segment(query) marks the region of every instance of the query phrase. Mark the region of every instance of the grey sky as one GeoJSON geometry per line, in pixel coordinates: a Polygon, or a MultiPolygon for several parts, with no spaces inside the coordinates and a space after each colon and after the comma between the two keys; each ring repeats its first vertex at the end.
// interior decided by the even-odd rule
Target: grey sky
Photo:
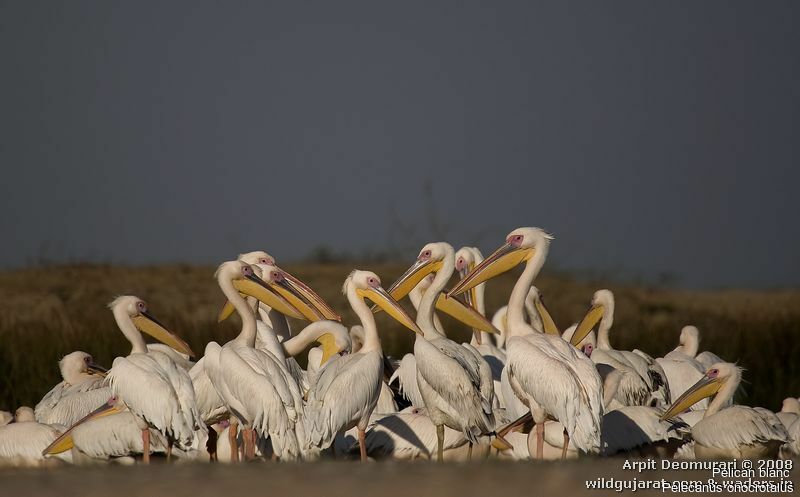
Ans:
{"type": "Polygon", "coordinates": [[[550,255],[557,267],[648,278],[671,272],[686,286],[796,286],[800,280],[800,223],[797,218],[800,40],[795,2],[454,2],[450,3],[410,2],[0,2],[0,163],[3,167],[0,266],[17,267],[43,256],[56,260],[83,259],[135,263],[178,261],[213,263],[254,248],[264,248],[283,260],[302,257],[323,243],[338,251],[384,250],[401,238],[390,211],[409,224],[418,223],[417,238],[432,237],[421,192],[430,183],[435,209],[456,246],[476,237],[483,251],[492,250],[509,230],[521,225],[540,225],[556,235],[550,255]]]}

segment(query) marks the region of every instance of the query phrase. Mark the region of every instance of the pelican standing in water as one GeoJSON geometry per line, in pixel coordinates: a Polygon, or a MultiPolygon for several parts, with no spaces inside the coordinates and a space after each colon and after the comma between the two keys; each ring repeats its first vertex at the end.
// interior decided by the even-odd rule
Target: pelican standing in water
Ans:
{"type": "MultiPolygon", "coordinates": [[[[417,382],[429,416],[437,428],[437,461],[443,460],[444,426],[463,432],[471,444],[477,442],[479,436],[494,432],[494,419],[492,407],[494,400],[494,391],[491,369],[486,361],[475,348],[468,344],[460,345],[447,338],[437,330],[433,320],[436,302],[455,269],[454,248],[445,242],[427,244],[421,251],[415,263],[390,287],[390,292],[403,292],[417,285],[420,280],[432,273],[436,273],[434,280],[426,290],[421,300],[417,316],[417,324],[424,334],[416,336],[414,348],[417,368],[417,382]]],[[[481,315],[486,325],[490,324],[481,315]]]]}
{"type": "Polygon", "coordinates": [[[789,434],[774,414],[763,409],[736,405],[729,407],[724,407],[733,396],[741,380],[742,369],[731,363],[717,363],[708,370],[704,377],[677,399],[671,407],[661,416],[661,420],[672,418],[680,414],[697,402],[708,397],[712,397],[702,419],[693,425],[691,432],[695,442],[694,447],[695,456],[700,459],[764,459],[777,457],[779,449],[790,440],[789,434]]]}
{"type": "Polygon", "coordinates": [[[394,299],[382,288],[380,279],[374,272],[354,270],[344,282],[343,291],[356,314],[359,318],[364,331],[364,343],[358,352],[336,358],[320,370],[308,393],[305,416],[309,448],[325,449],[331,445],[337,433],[357,427],[361,461],[367,460],[365,436],[370,417],[378,401],[383,380],[383,354],[374,316],[364,299],[368,299],[410,330],[421,333],[418,327],[394,299]]]}
{"type": "MultiPolygon", "coordinates": [[[[143,331],[176,350],[191,357],[195,355],[186,343],[168,330],[148,312],[147,304],[136,296],[120,296],[109,305],[119,328],[131,344],[131,353],[126,357],[117,357],[107,375],[112,396],[107,402],[73,426],[95,418],[123,411],[126,407],[134,416],[141,432],[143,449],[143,462],[149,463],[150,449],[150,427],[154,428],[167,438],[168,444],[168,458],[174,442],[182,448],[190,448],[196,440],[196,432],[200,425],[200,418],[196,407],[194,391],[188,373],[176,365],[167,354],[157,351],[149,351],[142,336],[143,331]]],[[[49,454],[58,453],[72,447],[69,430],[44,451],[49,454]]]]}
{"type": "Polygon", "coordinates": [[[558,336],[537,332],[525,319],[525,299],[546,258],[551,237],[539,228],[519,228],[509,233],[505,243],[457,284],[447,295],[457,295],[524,262],[526,267],[514,287],[508,303],[508,338],[506,348],[508,378],[515,394],[531,411],[537,430],[537,457],[542,459],[544,440],[544,423],[549,415],[564,426],[564,441],[561,458],[565,457],[570,440],[577,450],[596,454],[600,448],[600,428],[603,411],[601,378],[590,359],[558,336]]]}

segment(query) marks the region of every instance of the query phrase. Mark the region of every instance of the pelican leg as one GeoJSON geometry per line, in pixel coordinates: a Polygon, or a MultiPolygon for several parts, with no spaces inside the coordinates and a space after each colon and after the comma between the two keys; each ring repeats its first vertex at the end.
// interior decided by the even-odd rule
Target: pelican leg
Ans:
{"type": "Polygon", "coordinates": [[[237,438],[238,434],[238,423],[232,420],[229,425],[229,429],[228,433],[229,441],[231,449],[231,462],[239,462],[239,454],[237,438]]]}
{"type": "Polygon", "coordinates": [[[367,455],[365,435],[365,431],[360,427],[358,427],[358,433],[360,452],[360,458],[362,462],[367,461],[367,455]]]}
{"type": "Polygon", "coordinates": [[[468,448],[468,461],[472,461],[473,444],[470,440],[468,448]]]}
{"type": "Polygon", "coordinates": [[[539,423],[536,425],[537,437],[537,459],[543,460],[544,431],[544,423],[539,423]]]}
{"type": "Polygon", "coordinates": [[[565,427],[563,434],[564,438],[564,442],[562,450],[562,454],[561,458],[562,460],[566,459],[566,456],[570,438],[568,433],[567,432],[566,428],[565,427]]]}
{"type": "Polygon", "coordinates": [[[207,427],[208,435],[208,439],[206,445],[207,451],[209,454],[210,461],[217,461],[217,439],[218,435],[216,431],[211,427],[207,427]]]}
{"type": "Polygon", "coordinates": [[[172,440],[168,438],[167,443],[166,452],[166,456],[167,462],[171,462],[171,454],[173,445],[173,441],[172,440]]]}
{"type": "Polygon", "coordinates": [[[149,429],[146,428],[142,430],[143,452],[143,464],[149,464],[150,460],[150,434],[149,429]]]}
{"type": "Polygon", "coordinates": [[[443,456],[444,434],[444,425],[437,425],[436,430],[437,428],[437,462],[443,462],[443,456]]]}
{"type": "Polygon", "coordinates": [[[245,428],[243,431],[244,453],[246,462],[255,459],[255,430],[252,428],[245,428]]]}

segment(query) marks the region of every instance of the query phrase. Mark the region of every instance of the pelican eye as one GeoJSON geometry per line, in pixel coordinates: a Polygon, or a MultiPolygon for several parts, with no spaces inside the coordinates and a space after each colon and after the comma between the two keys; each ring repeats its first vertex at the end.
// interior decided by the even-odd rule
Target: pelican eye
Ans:
{"type": "Polygon", "coordinates": [[[249,266],[243,266],[242,271],[243,276],[248,277],[253,275],[253,271],[251,267],[249,266]]]}

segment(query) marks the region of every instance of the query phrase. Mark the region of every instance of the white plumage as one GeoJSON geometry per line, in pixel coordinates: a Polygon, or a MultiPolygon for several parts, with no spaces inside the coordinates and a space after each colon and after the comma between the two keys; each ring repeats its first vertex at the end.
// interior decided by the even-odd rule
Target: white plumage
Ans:
{"type": "MultiPolygon", "coordinates": [[[[45,463],[45,458],[42,454],[43,450],[51,444],[63,431],[66,427],[59,425],[52,425],[39,423],[34,420],[33,410],[28,407],[20,407],[15,414],[15,421],[4,425],[0,427],[0,466],[38,466],[45,463]]],[[[71,462],[71,453],[59,454],[59,458],[71,462]]]]}
{"type": "Polygon", "coordinates": [[[75,351],[65,356],[59,363],[62,380],[47,393],[35,407],[35,413],[36,421],[47,424],[58,424],[70,426],[84,417],[107,401],[111,396],[111,392],[106,383],[103,375],[90,373],[90,367],[93,363],[91,355],[81,351],[75,351]]]}

